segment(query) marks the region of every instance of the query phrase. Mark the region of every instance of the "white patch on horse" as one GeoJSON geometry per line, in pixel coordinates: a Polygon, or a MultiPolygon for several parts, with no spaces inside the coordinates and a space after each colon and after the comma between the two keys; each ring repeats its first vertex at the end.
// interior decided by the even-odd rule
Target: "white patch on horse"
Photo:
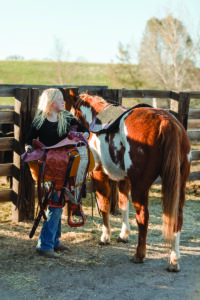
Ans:
{"type": "Polygon", "coordinates": [[[125,171],[127,172],[128,169],[132,166],[132,162],[130,158],[130,146],[127,140],[127,138],[128,132],[126,127],[124,123],[123,129],[124,131],[124,142],[125,150],[124,157],[125,171]]]}
{"type": "Polygon", "coordinates": [[[120,235],[120,238],[124,240],[128,240],[129,233],[130,233],[129,216],[129,201],[127,201],[127,208],[125,209],[121,209],[122,219],[122,227],[120,235]]]}
{"type": "Polygon", "coordinates": [[[97,137],[96,134],[91,134],[90,137],[89,142],[90,150],[91,150],[94,157],[95,163],[95,167],[97,167],[100,163],[101,165],[101,158],[100,145],[100,141],[97,137]]]}
{"type": "MultiPolygon", "coordinates": [[[[105,139],[106,135],[105,134],[101,134],[99,137],[100,143],[100,153],[102,164],[104,168],[105,173],[109,175],[112,179],[117,180],[124,179],[126,175],[127,174],[123,171],[125,170],[120,169],[120,161],[118,164],[114,163],[110,155],[109,147],[109,143],[107,143],[105,139]]],[[[115,136],[114,141],[116,149],[114,150],[116,151],[121,149],[120,140],[119,142],[119,137],[115,136]]]]}
{"type": "Polygon", "coordinates": [[[83,116],[88,123],[91,124],[92,120],[92,111],[91,107],[80,106],[82,107],[80,108],[83,115],[83,116]]]}
{"type": "Polygon", "coordinates": [[[110,227],[108,228],[104,225],[103,224],[101,239],[100,237],[101,242],[106,243],[110,243],[111,231],[110,227]]]}
{"type": "MultiPolygon", "coordinates": [[[[106,141],[106,134],[104,133],[98,135],[94,134],[92,136],[89,141],[89,144],[95,160],[96,166],[101,163],[104,169],[104,172],[112,179],[116,180],[120,180],[124,179],[127,175],[127,170],[132,166],[132,162],[130,158],[130,146],[127,140],[127,136],[128,134],[127,129],[124,123],[125,118],[129,115],[130,111],[129,113],[125,114],[120,121],[119,128],[119,130],[115,135],[113,139],[114,147],[114,155],[117,155],[117,152],[121,150],[123,144],[123,146],[125,150],[124,156],[124,160],[125,170],[120,169],[120,163],[122,162],[114,163],[110,155],[109,147],[110,145],[111,144],[106,141]]],[[[88,115],[87,117],[87,122],[88,120],[88,115]]]]}
{"type": "Polygon", "coordinates": [[[179,245],[180,243],[180,232],[176,232],[178,233],[174,233],[172,244],[172,250],[171,248],[170,258],[169,269],[170,271],[174,270],[179,271],[180,269],[179,263],[180,257],[179,245]]]}
{"type": "Polygon", "coordinates": [[[192,153],[191,150],[187,156],[188,160],[189,164],[190,163],[192,158],[192,153]]]}
{"type": "MultiPolygon", "coordinates": [[[[115,180],[120,180],[125,178],[126,174],[123,170],[120,169],[119,164],[116,164],[112,161],[109,150],[109,143],[106,142],[106,134],[98,134],[100,135],[93,134],[91,139],[89,141],[89,145],[92,152],[95,160],[96,166],[101,163],[104,169],[104,172],[110,177],[115,180]]],[[[115,139],[115,146],[117,147],[117,151],[118,150],[122,149],[119,143],[120,142],[116,136],[115,139]]]]}

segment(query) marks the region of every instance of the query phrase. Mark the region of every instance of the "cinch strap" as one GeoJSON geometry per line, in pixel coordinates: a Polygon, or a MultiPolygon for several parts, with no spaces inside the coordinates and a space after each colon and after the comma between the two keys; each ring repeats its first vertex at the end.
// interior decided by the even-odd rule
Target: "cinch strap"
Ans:
{"type": "Polygon", "coordinates": [[[75,202],[78,203],[79,203],[79,197],[82,187],[85,181],[85,174],[87,173],[88,165],[88,151],[87,146],[80,146],[82,147],[77,147],[77,151],[79,152],[80,158],[80,162],[78,168],[76,180],[75,187],[74,196],[75,194],[75,202]]]}

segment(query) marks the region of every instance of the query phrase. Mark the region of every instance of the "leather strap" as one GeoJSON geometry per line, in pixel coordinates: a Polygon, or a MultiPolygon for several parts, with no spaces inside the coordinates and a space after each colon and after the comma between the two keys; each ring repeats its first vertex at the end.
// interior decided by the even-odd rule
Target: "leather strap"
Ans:
{"type": "Polygon", "coordinates": [[[59,199],[59,204],[62,204],[65,200],[64,201],[64,196],[65,188],[69,179],[70,174],[73,163],[75,158],[74,156],[70,154],[68,165],[66,173],[64,182],[62,188],[61,193],[59,199]]]}
{"type": "Polygon", "coordinates": [[[88,158],[88,162],[87,167],[85,171],[84,178],[80,191],[79,195],[78,196],[78,205],[81,201],[81,199],[84,186],[86,179],[86,177],[88,170],[90,162],[90,150],[88,144],[87,145],[88,158]]]}
{"type": "MultiPolygon", "coordinates": [[[[29,238],[32,238],[33,237],[38,226],[42,216],[41,207],[37,217],[35,218],[33,226],[29,235],[29,238]]],[[[46,193],[45,198],[42,204],[43,204],[43,205],[44,210],[47,206],[49,202],[49,198],[50,200],[52,196],[54,191],[54,184],[51,184],[49,191],[46,193]]]]}
{"type": "Polygon", "coordinates": [[[40,208],[41,213],[44,219],[47,220],[47,219],[44,209],[42,202],[42,198],[41,183],[42,171],[43,165],[43,161],[38,161],[39,170],[38,171],[38,181],[37,183],[38,187],[37,185],[38,195],[38,200],[40,208]]]}

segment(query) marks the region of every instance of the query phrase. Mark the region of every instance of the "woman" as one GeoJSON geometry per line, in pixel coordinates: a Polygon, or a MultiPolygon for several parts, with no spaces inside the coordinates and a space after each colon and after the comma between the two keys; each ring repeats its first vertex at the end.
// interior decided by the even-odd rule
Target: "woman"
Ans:
{"type": "MultiPolygon", "coordinates": [[[[32,151],[32,143],[33,139],[38,139],[46,146],[51,146],[56,144],[62,140],[67,137],[71,127],[76,126],[78,132],[82,132],[87,139],[89,137],[89,133],[88,129],[78,122],[76,118],[68,112],[64,110],[64,100],[61,91],[57,89],[51,88],[44,91],[41,96],[36,114],[34,119],[32,123],[30,131],[26,140],[25,151],[32,151]]],[[[59,254],[54,252],[61,251],[69,251],[69,248],[61,244],[59,239],[61,236],[61,222],[62,208],[54,207],[49,206],[47,210],[47,219],[48,220],[44,221],[36,249],[39,254],[51,258],[59,258],[59,254]]],[[[54,201],[58,201],[58,195],[55,191],[51,200],[54,201]]]]}

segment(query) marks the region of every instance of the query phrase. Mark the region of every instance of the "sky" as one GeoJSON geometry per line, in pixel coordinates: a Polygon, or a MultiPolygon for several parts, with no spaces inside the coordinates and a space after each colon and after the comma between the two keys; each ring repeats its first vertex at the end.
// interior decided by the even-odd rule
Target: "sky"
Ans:
{"type": "Polygon", "coordinates": [[[166,16],[169,11],[176,17],[183,21],[192,36],[200,31],[200,0],[0,0],[0,60],[3,60],[10,56],[17,55],[22,57],[26,60],[48,60],[79,61],[103,63],[117,62],[118,47],[120,42],[124,45],[130,44],[136,49],[139,47],[145,28],[147,21],[153,17],[161,18],[166,16]]]}

